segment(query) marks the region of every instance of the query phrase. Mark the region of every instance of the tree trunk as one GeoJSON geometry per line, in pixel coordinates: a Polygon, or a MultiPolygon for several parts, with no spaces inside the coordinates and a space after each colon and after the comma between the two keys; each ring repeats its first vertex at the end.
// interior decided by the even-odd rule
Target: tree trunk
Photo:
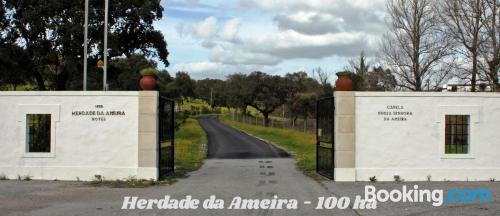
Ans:
{"type": "Polygon", "coordinates": [[[471,88],[471,92],[475,92],[476,91],[477,69],[477,53],[472,53],[473,57],[472,58],[473,63],[472,67],[471,88]]]}
{"type": "MultiPolygon", "coordinates": [[[[489,80],[491,87],[490,87],[492,92],[496,92],[499,90],[498,87],[499,82],[498,84],[499,78],[498,80],[498,75],[496,75],[496,72],[499,67],[497,67],[495,62],[497,62],[497,60],[493,60],[489,62],[489,70],[487,75],[488,75],[489,80]]],[[[495,58],[494,56],[493,59],[495,58]]]]}
{"type": "Polygon", "coordinates": [[[265,127],[269,127],[269,113],[263,113],[264,119],[264,125],[265,127]]]}
{"type": "Polygon", "coordinates": [[[38,88],[38,90],[43,91],[47,90],[46,89],[46,87],[43,79],[41,75],[37,70],[36,72],[35,70],[34,75],[38,88]]]}
{"type": "Polygon", "coordinates": [[[58,91],[62,91],[66,90],[67,73],[63,71],[63,72],[60,73],[57,77],[56,86],[56,90],[58,91]]]}
{"type": "Polygon", "coordinates": [[[307,132],[307,118],[304,118],[304,126],[303,131],[306,132],[307,132]]]}
{"type": "Polygon", "coordinates": [[[242,113],[244,115],[246,115],[247,111],[247,106],[245,105],[241,107],[242,113]]]}

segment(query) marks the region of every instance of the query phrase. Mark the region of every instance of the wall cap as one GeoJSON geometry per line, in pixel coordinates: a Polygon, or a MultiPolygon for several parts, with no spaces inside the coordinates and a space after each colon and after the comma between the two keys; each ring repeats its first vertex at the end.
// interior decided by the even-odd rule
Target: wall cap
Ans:
{"type": "MultiPolygon", "coordinates": [[[[0,97],[3,96],[138,96],[146,93],[142,93],[141,91],[0,91],[0,97]]],[[[154,94],[157,92],[155,91],[150,91],[153,93],[147,93],[148,94],[154,94]]]]}
{"type": "Polygon", "coordinates": [[[355,97],[485,97],[500,98],[500,93],[496,92],[354,92],[355,97]]]}

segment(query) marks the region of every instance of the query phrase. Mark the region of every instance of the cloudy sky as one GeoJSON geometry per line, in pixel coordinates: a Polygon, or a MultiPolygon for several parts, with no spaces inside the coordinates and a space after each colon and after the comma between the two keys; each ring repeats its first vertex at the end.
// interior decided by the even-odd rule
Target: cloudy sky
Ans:
{"type": "Polygon", "coordinates": [[[163,0],[164,18],[156,23],[156,28],[163,32],[169,46],[171,65],[167,68],[170,72],[187,71],[194,79],[213,78],[224,78],[229,74],[237,72],[246,73],[258,70],[271,74],[285,74],[289,72],[304,71],[310,73],[312,69],[319,66],[331,72],[342,70],[347,64],[347,60],[356,56],[363,50],[370,56],[375,56],[382,36],[386,30],[385,21],[385,0],[163,0]]]}

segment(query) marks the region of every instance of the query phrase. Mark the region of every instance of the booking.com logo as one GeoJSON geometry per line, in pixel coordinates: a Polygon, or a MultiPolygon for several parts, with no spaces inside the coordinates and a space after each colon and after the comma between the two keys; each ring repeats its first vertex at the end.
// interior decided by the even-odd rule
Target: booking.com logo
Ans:
{"type": "Polygon", "coordinates": [[[491,202],[491,197],[492,193],[491,190],[485,189],[472,189],[474,190],[468,189],[451,189],[450,191],[449,189],[447,196],[444,200],[445,203],[480,203],[491,202]]]}
{"type": "Polygon", "coordinates": [[[446,203],[456,203],[460,204],[477,203],[484,203],[491,202],[492,193],[491,190],[485,189],[451,189],[446,193],[441,189],[422,189],[417,185],[413,185],[413,187],[408,187],[404,184],[401,189],[395,189],[390,191],[383,189],[378,189],[372,185],[367,185],[365,188],[365,200],[371,202],[381,202],[381,203],[389,201],[397,203],[398,202],[427,202],[432,203],[433,206],[441,206],[446,203]]]}

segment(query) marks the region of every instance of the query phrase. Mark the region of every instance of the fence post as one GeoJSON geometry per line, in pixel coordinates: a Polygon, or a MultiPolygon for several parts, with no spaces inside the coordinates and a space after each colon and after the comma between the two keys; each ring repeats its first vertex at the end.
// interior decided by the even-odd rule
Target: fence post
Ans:
{"type": "Polygon", "coordinates": [[[274,127],[274,119],[271,118],[271,127],[274,127]]]}
{"type": "Polygon", "coordinates": [[[258,123],[258,116],[255,116],[255,124],[257,127],[258,123]]]}
{"type": "Polygon", "coordinates": [[[306,132],[307,126],[307,119],[304,119],[304,132],[306,132]]]}

